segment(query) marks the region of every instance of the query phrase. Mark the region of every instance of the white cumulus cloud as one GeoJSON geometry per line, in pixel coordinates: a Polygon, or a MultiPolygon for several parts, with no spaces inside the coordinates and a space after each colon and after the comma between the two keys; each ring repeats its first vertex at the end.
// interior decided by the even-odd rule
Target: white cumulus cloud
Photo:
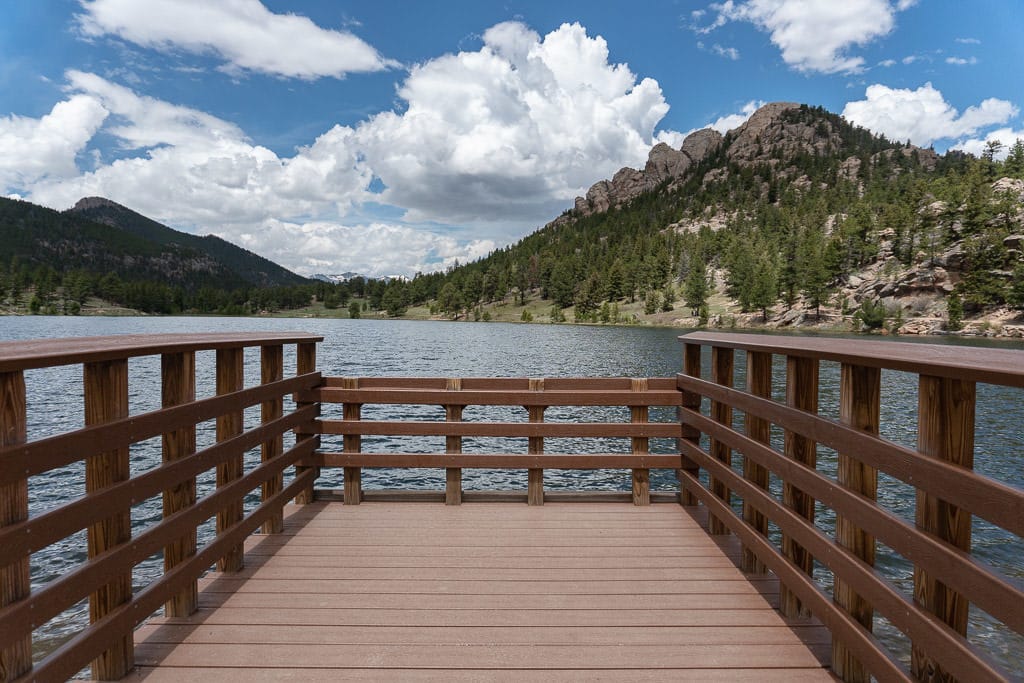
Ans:
{"type": "Polygon", "coordinates": [[[76,158],[99,129],[108,115],[108,111],[95,99],[85,96],[76,96],[56,104],[49,113],[37,119],[13,115],[0,118],[0,186],[21,187],[44,178],[61,178],[77,175],[76,158]]]}
{"type": "Polygon", "coordinates": [[[481,50],[446,55],[414,67],[397,93],[408,104],[404,112],[382,112],[358,127],[356,137],[368,163],[387,187],[383,200],[409,210],[409,220],[494,221],[516,216],[528,221],[548,218],[601,177],[608,177],[623,166],[643,163],[652,143],[653,129],[668,110],[658,83],[650,79],[638,80],[626,65],[609,63],[607,43],[601,37],[590,37],[580,24],[565,24],[543,37],[518,22],[504,22],[485,31],[481,50]]]}
{"type": "Polygon", "coordinates": [[[218,234],[222,237],[302,273],[337,273],[354,271],[373,277],[396,275],[411,276],[417,272],[430,272],[447,268],[456,262],[465,263],[483,257],[497,247],[493,241],[480,239],[464,240],[421,228],[380,222],[352,225],[332,221],[289,222],[272,219],[250,228],[222,230],[218,234]]]}
{"type": "Polygon", "coordinates": [[[895,13],[913,6],[914,0],[901,0],[895,5],[887,0],[731,0],[710,5],[716,17],[708,26],[697,29],[698,33],[708,33],[731,21],[748,22],[769,33],[771,41],[781,50],[783,60],[792,67],[805,72],[838,73],[858,72],[864,68],[864,58],[848,54],[851,47],[864,45],[891,32],[895,25],[895,13]]]}
{"type": "Polygon", "coordinates": [[[372,116],[355,126],[334,126],[287,156],[252,141],[238,125],[206,112],[151,97],[97,74],[74,70],[66,72],[66,98],[50,113],[61,120],[0,118],[0,140],[6,127],[11,140],[29,139],[28,129],[39,131],[33,149],[59,149],[44,172],[12,161],[27,181],[19,185],[2,176],[0,190],[18,193],[35,202],[63,210],[84,196],[104,196],[176,228],[221,235],[304,273],[332,267],[384,274],[407,274],[481,256],[496,245],[507,244],[567,207],[596,180],[613,175],[620,167],[642,165],[654,140],[654,130],[669,108],[656,81],[636,77],[626,65],[610,62],[607,44],[577,24],[566,24],[543,37],[518,22],[507,22],[485,31],[481,49],[442,56],[413,67],[397,91],[405,106],[372,116]],[[377,220],[398,213],[402,219],[377,220]],[[100,132],[104,141],[89,143],[100,132]]]}
{"type": "Polygon", "coordinates": [[[986,150],[987,143],[993,141],[1001,142],[1003,147],[994,158],[998,160],[1004,160],[1009,152],[1009,148],[1018,140],[1024,140],[1024,130],[1015,130],[1009,127],[1005,127],[988,132],[982,137],[961,140],[949,149],[965,151],[976,156],[981,156],[986,150]]]}
{"type": "Polygon", "coordinates": [[[43,179],[31,187],[30,200],[63,209],[84,196],[105,196],[156,219],[180,225],[212,226],[265,220],[270,217],[292,217],[342,210],[362,200],[372,177],[351,142],[352,129],[336,126],[289,158],[282,158],[267,148],[252,144],[236,125],[201,111],[141,95],[92,73],[68,71],[69,102],[86,101],[109,115],[105,132],[115,137],[119,148],[128,155],[84,173],[43,179]]]}
{"type": "Polygon", "coordinates": [[[312,79],[325,76],[342,77],[347,73],[377,71],[396,65],[381,56],[372,46],[348,32],[321,28],[306,17],[290,14],[274,14],[258,0],[148,0],[80,0],[83,12],[78,18],[81,33],[87,37],[112,35],[144,47],[167,51],[183,51],[199,54],[213,54],[224,60],[228,71],[251,71],[285,77],[312,79]]]}
{"type": "Polygon", "coordinates": [[[936,140],[962,137],[975,134],[979,129],[1007,122],[1018,113],[1017,107],[1008,101],[989,97],[976,106],[969,107],[961,113],[944,99],[942,93],[929,82],[915,90],[892,88],[877,83],[867,87],[864,100],[849,102],[841,114],[849,121],[896,140],[909,140],[920,146],[929,146],[936,140]]]}

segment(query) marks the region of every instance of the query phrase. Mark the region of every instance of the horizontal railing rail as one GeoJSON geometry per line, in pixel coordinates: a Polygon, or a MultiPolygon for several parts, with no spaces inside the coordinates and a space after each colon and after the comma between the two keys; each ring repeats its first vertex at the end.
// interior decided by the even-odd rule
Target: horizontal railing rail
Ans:
{"type": "Polygon", "coordinates": [[[271,534],[283,529],[283,507],[292,498],[310,499],[315,471],[298,468],[286,487],[284,472],[315,452],[319,439],[309,433],[320,407],[299,401],[285,411],[285,399],[321,385],[315,367],[317,335],[254,334],[144,335],[0,343],[0,681],[67,679],[89,665],[93,679],[117,680],[133,668],[133,629],[162,606],[168,616],[186,616],[197,609],[197,579],[215,563],[222,572],[242,569],[242,541],[257,528],[271,534]],[[33,386],[28,371],[59,366],[81,366],[84,428],[30,441],[27,399],[33,386]],[[159,356],[161,409],[130,415],[128,359],[159,356]],[[88,596],[90,622],[55,647],[43,647],[33,663],[33,634],[88,596]],[[196,353],[216,351],[216,396],[196,400],[196,353]],[[81,491],[48,508],[29,497],[47,487],[33,478],[59,476],[63,487],[81,482],[81,491]],[[30,575],[30,559],[39,552],[45,568],[47,553],[60,553],[61,571],[49,581],[30,575]],[[260,385],[244,387],[244,349],[259,348],[260,385]],[[146,570],[152,578],[137,592],[133,592],[133,569],[162,555],[163,567],[146,570]],[[197,449],[197,424],[216,421],[216,442],[197,449]],[[296,376],[284,379],[284,345],[295,346],[296,376]],[[162,444],[139,459],[131,448],[159,437],[162,444]],[[137,518],[139,506],[157,509],[157,521],[147,523],[137,518]],[[244,410],[260,406],[260,423],[245,427],[244,410]],[[197,531],[214,517],[217,523],[208,540],[197,531]],[[198,477],[216,478],[209,491],[197,487],[198,477]],[[246,454],[258,449],[260,458],[246,469],[246,454]],[[295,444],[285,449],[284,434],[295,432],[295,444]],[[76,553],[84,558],[76,565],[70,561],[76,553]]]}
{"type": "Polygon", "coordinates": [[[1024,387],[1024,352],[1002,349],[965,349],[904,343],[699,333],[683,336],[685,371],[676,378],[683,395],[681,453],[708,474],[706,484],[693,470],[680,472],[683,490],[709,507],[711,534],[734,533],[743,541],[743,569],[753,572],[772,571],[780,578],[780,610],[790,618],[812,613],[833,631],[833,673],[845,680],[1005,680],[1013,676],[966,636],[970,604],[980,608],[1010,631],[1024,635],[1024,582],[972,555],[971,520],[974,515],[1019,537],[1024,533],[1024,491],[972,471],[976,382],[1024,387]],[[918,374],[918,449],[901,446],[879,437],[882,369],[918,374]],[[877,503],[880,471],[914,488],[917,514],[911,522],[877,503]],[[819,361],[840,363],[838,421],[819,416],[819,361]],[[879,543],[913,566],[912,593],[873,567],[879,543]],[[873,634],[876,612],[912,642],[909,667],[873,634]],[[786,365],[785,404],[772,400],[773,358],[782,355],[786,365]],[[733,388],[736,350],[745,353],[746,390],[733,388]],[[817,458],[818,443],[836,450],[835,468],[825,473],[817,458]],[[711,380],[701,378],[702,347],[710,347],[711,380]],[[734,426],[737,411],[744,415],[743,432],[734,426]],[[773,443],[772,428],[781,429],[784,438],[773,443]]]}
{"type": "Polygon", "coordinates": [[[677,439],[683,434],[679,422],[649,422],[650,407],[681,407],[681,395],[673,378],[360,378],[326,377],[322,387],[299,394],[303,399],[328,404],[342,404],[343,419],[318,419],[316,434],[343,436],[343,452],[324,450],[303,461],[302,465],[344,468],[344,502],[357,505],[362,499],[362,468],[446,468],[445,501],[455,505],[462,501],[462,468],[524,469],[528,470],[527,501],[535,506],[544,503],[543,469],[632,469],[631,487],[634,503],[642,505],[650,503],[649,469],[679,469],[683,463],[678,453],[650,454],[648,450],[650,438],[677,439]],[[363,452],[362,439],[368,436],[444,436],[444,453],[363,452]],[[594,439],[621,438],[630,440],[630,453],[547,453],[544,447],[545,438],[594,439]],[[543,422],[546,408],[567,406],[622,408],[629,410],[629,421],[581,422],[543,422]],[[362,406],[371,405],[439,406],[445,409],[445,420],[362,420],[362,406]],[[527,438],[527,452],[462,453],[464,437],[527,438]],[[528,422],[498,421],[462,422],[465,408],[472,406],[524,408],[528,422]]]}

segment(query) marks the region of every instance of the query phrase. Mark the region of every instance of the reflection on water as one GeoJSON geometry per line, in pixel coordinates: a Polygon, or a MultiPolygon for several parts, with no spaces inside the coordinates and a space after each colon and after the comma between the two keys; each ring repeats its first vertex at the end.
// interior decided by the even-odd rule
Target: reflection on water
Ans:
{"type": "MultiPolygon", "coordinates": [[[[680,329],[660,329],[358,320],[187,318],[130,318],[0,317],[0,340],[133,333],[260,331],[299,331],[324,335],[318,358],[319,370],[334,376],[548,377],[585,376],[670,376],[681,367],[680,329]]],[[[1024,489],[1024,397],[1019,390],[979,385],[975,466],[981,474],[1024,489]]],[[[29,439],[37,439],[83,425],[81,367],[28,371],[29,439]]],[[[883,372],[882,436],[912,448],[916,442],[916,380],[908,374],[883,372]]],[[[1022,579],[1021,539],[975,518],[974,555],[1005,573],[1022,579]]],[[[30,515],[36,515],[83,494],[84,466],[77,464],[30,479],[30,515]]],[[[1011,672],[1024,670],[1024,639],[1003,629],[978,609],[972,607],[970,628],[977,641],[1011,672]]],[[[67,574],[85,558],[83,531],[31,557],[33,588],[67,574]]],[[[629,490],[628,471],[549,471],[544,472],[548,489],[629,490]]],[[[129,361],[131,413],[159,408],[159,358],[142,358],[129,361]]],[[[443,489],[443,470],[366,470],[363,474],[364,488],[443,489]]],[[[50,651],[87,621],[87,604],[83,601],[34,634],[36,653],[50,651]]],[[[879,505],[913,523],[914,489],[884,475],[880,476],[879,505]]],[[[465,470],[465,489],[526,489],[525,471],[465,470]]],[[[445,439],[366,437],[362,443],[365,451],[439,452],[445,439]]],[[[364,420],[444,419],[443,409],[426,406],[365,406],[364,420]]],[[[629,452],[629,439],[545,440],[548,452],[629,452]]],[[[629,419],[625,409],[551,407],[544,413],[547,421],[629,419]]],[[[879,571],[910,595],[913,566],[882,547],[877,562],[879,571]]],[[[822,363],[820,386],[821,414],[837,418],[839,365],[822,363]]],[[[464,438],[464,452],[526,452],[526,439],[464,438]]],[[[472,407],[465,409],[466,421],[526,421],[526,411],[516,407],[472,407]]],[[[205,351],[197,356],[197,397],[214,395],[214,353],[205,351]]],[[[160,462],[159,438],[132,448],[132,473],[140,473],[160,462]]],[[[137,504],[132,512],[136,533],[160,518],[161,502],[157,497],[137,504]]],[[[910,644],[883,619],[875,618],[879,638],[906,658],[910,644]]],[[[135,568],[134,582],[138,590],[160,574],[163,560],[156,555],[135,568]]],[[[259,383],[258,351],[246,351],[246,386],[259,383]]],[[[671,490],[677,485],[671,472],[651,472],[651,490],[671,490]]],[[[819,470],[833,477],[837,458],[830,449],[819,448],[819,470]]],[[[213,421],[198,425],[197,442],[200,449],[215,442],[213,421]]],[[[325,470],[318,487],[341,487],[341,471],[325,470]]],[[[778,358],[774,368],[776,399],[782,399],[785,369],[778,358]]],[[[651,439],[651,452],[669,452],[675,447],[671,440],[651,439]]],[[[652,421],[673,421],[672,409],[651,408],[652,421]]],[[[744,354],[737,354],[736,387],[745,386],[744,354]]],[[[199,495],[214,490],[213,472],[199,478],[199,495]]],[[[819,507],[818,520],[829,531],[835,516],[819,507]]],[[[245,411],[246,426],[259,422],[259,407],[245,411]]],[[[340,437],[323,437],[324,448],[341,448],[340,437]]],[[[213,536],[212,521],[200,528],[200,542],[213,536]]],[[[324,406],[324,417],[340,417],[340,406],[324,406]]],[[[287,353],[284,375],[294,374],[294,355],[287,353]]],[[[832,576],[820,566],[815,576],[828,586],[832,576]]],[[[928,339],[932,342],[967,344],[960,339],[928,339]]],[[[247,510],[258,504],[257,493],[246,501],[247,510]]],[[[1021,343],[990,342],[1005,347],[1024,348],[1021,343]]],[[[774,428],[775,445],[781,449],[782,433],[774,428]]],[[[258,449],[246,455],[257,463],[258,449]]]]}

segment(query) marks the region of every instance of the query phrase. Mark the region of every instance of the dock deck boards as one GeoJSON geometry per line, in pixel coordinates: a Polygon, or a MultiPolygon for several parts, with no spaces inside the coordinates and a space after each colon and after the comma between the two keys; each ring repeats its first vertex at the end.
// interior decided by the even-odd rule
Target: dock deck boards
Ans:
{"type": "Polygon", "coordinates": [[[779,590],[773,578],[748,578],[734,566],[740,548],[734,539],[709,537],[692,510],[668,503],[641,507],[618,503],[550,503],[540,508],[514,503],[441,504],[366,502],[358,506],[321,502],[288,509],[284,534],[249,538],[244,571],[236,574],[212,574],[201,581],[200,610],[188,619],[153,618],[136,633],[136,680],[397,680],[603,680],[671,678],[689,680],[833,680],[827,668],[831,636],[818,622],[784,620],[774,608],[779,590]]]}

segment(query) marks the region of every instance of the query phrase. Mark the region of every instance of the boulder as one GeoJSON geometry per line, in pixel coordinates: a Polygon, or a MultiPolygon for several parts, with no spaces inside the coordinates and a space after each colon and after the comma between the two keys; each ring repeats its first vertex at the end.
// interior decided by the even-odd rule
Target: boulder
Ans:
{"type": "Polygon", "coordinates": [[[666,180],[680,177],[686,173],[692,163],[690,157],[682,151],[676,150],[664,143],[660,143],[651,149],[643,174],[646,184],[651,188],[666,180]]]}
{"type": "Polygon", "coordinates": [[[718,132],[711,128],[707,128],[693,132],[685,138],[681,147],[680,152],[686,155],[690,160],[693,165],[697,165],[706,158],[722,144],[723,136],[718,132]]]}
{"type": "Polygon", "coordinates": [[[1002,241],[1005,248],[1020,251],[1024,242],[1024,235],[1020,234],[1017,234],[1008,236],[1002,241]]]}

